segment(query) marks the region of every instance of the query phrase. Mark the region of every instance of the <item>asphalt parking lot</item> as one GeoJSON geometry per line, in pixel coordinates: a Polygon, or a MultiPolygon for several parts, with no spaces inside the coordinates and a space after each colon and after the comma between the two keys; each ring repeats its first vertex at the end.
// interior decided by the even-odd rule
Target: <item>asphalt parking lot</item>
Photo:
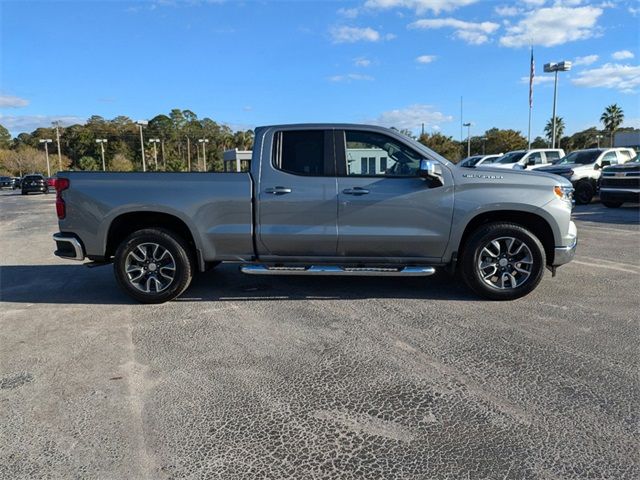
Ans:
{"type": "Polygon", "coordinates": [[[456,281],[442,274],[425,279],[369,278],[247,277],[229,265],[200,276],[178,302],[152,306],[137,305],[119,291],[109,267],[90,268],[54,257],[51,236],[57,229],[52,195],[23,196],[4,190],[0,195],[0,478],[92,478],[117,479],[212,478],[230,479],[287,478],[479,479],[639,478],[640,234],[638,205],[609,210],[597,203],[574,210],[580,237],[576,261],[561,268],[553,280],[548,272],[537,291],[518,301],[501,303],[478,300],[456,281]]]}

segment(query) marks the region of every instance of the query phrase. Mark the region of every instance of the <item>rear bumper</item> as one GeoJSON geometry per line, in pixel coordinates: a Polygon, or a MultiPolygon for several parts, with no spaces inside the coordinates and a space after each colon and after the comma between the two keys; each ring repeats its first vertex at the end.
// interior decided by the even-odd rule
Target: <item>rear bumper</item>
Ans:
{"type": "Polygon", "coordinates": [[[56,249],[54,253],[57,256],[61,258],[70,259],[80,261],[84,260],[85,256],[83,246],[80,240],[72,234],[64,233],[57,233],[52,236],[56,244],[56,249]]]}
{"type": "Polygon", "coordinates": [[[575,223],[571,221],[569,226],[569,230],[568,234],[565,238],[566,242],[566,246],[555,247],[553,266],[559,266],[570,262],[574,257],[578,242],[577,229],[575,223]]]}

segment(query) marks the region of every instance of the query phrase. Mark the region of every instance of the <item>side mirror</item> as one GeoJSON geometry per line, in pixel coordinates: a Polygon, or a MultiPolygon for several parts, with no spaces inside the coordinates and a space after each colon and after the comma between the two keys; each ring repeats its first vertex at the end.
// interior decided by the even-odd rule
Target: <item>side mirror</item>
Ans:
{"type": "Polygon", "coordinates": [[[611,164],[612,163],[608,160],[602,160],[601,163],[601,168],[603,168],[607,166],[610,166],[611,164]]]}
{"type": "Polygon", "coordinates": [[[427,179],[440,179],[442,175],[442,171],[440,166],[437,162],[430,160],[422,159],[420,162],[419,168],[417,173],[419,177],[427,179]]]}
{"type": "Polygon", "coordinates": [[[536,164],[536,162],[535,158],[529,158],[526,163],[527,166],[531,166],[536,164]]]}

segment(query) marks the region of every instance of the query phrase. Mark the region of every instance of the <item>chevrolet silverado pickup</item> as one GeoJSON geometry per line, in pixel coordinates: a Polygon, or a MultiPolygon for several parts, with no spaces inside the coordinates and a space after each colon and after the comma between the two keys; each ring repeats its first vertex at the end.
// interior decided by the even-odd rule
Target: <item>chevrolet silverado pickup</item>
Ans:
{"type": "Polygon", "coordinates": [[[602,171],[600,190],[600,198],[602,203],[609,208],[617,208],[626,202],[636,203],[640,202],[640,160],[637,156],[633,161],[623,164],[605,167],[602,171]]]}
{"type": "Polygon", "coordinates": [[[546,267],[552,271],[571,260],[577,245],[577,230],[571,219],[573,187],[562,177],[528,171],[460,168],[419,143],[398,132],[375,126],[338,124],[305,124],[257,127],[249,173],[125,173],[63,172],[58,174],[56,205],[60,232],[54,235],[57,257],[97,263],[113,263],[116,280],[125,292],[142,303],[159,303],[173,299],[187,290],[193,275],[225,262],[238,263],[242,273],[258,275],[337,275],[428,276],[440,268],[459,273],[468,286],[482,297],[498,300],[516,299],[529,293],[540,283],[546,267]]]}

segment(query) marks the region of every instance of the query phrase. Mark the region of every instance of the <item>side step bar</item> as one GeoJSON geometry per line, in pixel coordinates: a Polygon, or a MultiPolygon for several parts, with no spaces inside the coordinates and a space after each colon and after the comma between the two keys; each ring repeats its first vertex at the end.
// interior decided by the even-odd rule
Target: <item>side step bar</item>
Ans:
{"type": "Polygon", "coordinates": [[[427,266],[419,267],[411,266],[395,268],[377,267],[351,267],[329,266],[283,267],[270,267],[262,265],[242,265],[239,270],[243,273],[253,275],[314,275],[321,276],[325,275],[360,276],[399,276],[420,277],[433,275],[435,271],[434,267],[427,266]]]}

